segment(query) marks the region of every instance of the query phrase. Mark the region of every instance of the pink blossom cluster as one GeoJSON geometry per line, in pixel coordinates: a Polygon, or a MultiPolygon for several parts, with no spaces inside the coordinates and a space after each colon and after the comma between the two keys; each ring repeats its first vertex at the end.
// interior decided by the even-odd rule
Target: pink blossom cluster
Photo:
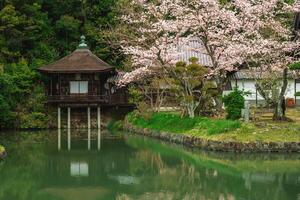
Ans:
{"type": "Polygon", "coordinates": [[[226,76],[227,72],[238,70],[240,65],[249,62],[249,61],[259,63],[261,68],[265,70],[274,70],[276,71],[284,69],[287,65],[295,60],[293,52],[298,49],[299,43],[291,40],[292,30],[280,20],[278,16],[283,13],[298,11],[300,7],[299,3],[292,5],[285,4],[282,0],[234,0],[224,5],[220,4],[219,0],[162,0],[156,4],[143,0],[132,0],[132,6],[139,7],[143,12],[129,14],[122,16],[123,21],[129,25],[136,28],[137,39],[131,40],[124,40],[122,48],[125,54],[130,55],[132,59],[134,69],[130,72],[125,74],[119,83],[124,85],[149,75],[153,70],[159,68],[164,69],[172,67],[177,62],[181,52],[182,46],[187,46],[190,40],[195,40],[195,38],[201,42],[202,46],[198,48],[191,48],[186,50],[200,52],[208,56],[211,64],[208,66],[215,77],[220,76],[226,76]]]}

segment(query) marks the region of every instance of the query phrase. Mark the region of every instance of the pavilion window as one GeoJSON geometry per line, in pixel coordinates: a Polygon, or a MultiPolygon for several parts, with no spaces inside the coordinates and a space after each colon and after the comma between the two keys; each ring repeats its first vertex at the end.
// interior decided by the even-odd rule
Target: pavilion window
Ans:
{"type": "Polygon", "coordinates": [[[88,81],[70,81],[70,94],[87,94],[88,92],[88,81]]]}

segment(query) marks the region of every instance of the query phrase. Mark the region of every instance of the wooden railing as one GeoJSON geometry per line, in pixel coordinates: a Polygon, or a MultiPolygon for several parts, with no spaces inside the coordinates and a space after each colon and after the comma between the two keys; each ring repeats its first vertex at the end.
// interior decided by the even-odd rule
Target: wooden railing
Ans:
{"type": "Polygon", "coordinates": [[[56,104],[57,103],[66,103],[77,104],[94,103],[108,105],[129,105],[128,99],[128,95],[125,93],[114,93],[116,94],[108,95],[96,95],[82,94],[62,95],[48,95],[47,98],[47,102],[51,104],[52,103],[56,104]]]}
{"type": "Polygon", "coordinates": [[[78,94],[74,95],[49,95],[48,98],[48,102],[52,103],[53,102],[101,102],[106,103],[109,101],[109,97],[106,95],[83,95],[78,94]]]}

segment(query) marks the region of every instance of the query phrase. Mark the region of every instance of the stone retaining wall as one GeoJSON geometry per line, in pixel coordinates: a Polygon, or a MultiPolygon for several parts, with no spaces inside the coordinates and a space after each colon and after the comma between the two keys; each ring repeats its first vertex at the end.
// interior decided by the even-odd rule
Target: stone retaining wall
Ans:
{"type": "Polygon", "coordinates": [[[128,132],[146,136],[160,139],[166,141],[174,143],[186,145],[186,146],[215,151],[234,152],[300,152],[300,142],[247,142],[225,141],[220,141],[210,140],[198,137],[172,133],[162,132],[135,127],[127,122],[125,122],[124,129],[128,132]]]}

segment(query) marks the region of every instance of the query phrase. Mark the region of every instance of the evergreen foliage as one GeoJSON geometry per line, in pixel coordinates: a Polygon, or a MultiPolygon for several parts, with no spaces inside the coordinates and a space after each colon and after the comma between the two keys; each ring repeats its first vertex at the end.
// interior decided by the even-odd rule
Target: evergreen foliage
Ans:
{"type": "Polygon", "coordinates": [[[116,50],[111,48],[106,41],[104,33],[117,23],[116,13],[115,9],[119,0],[98,0],[94,1],[68,0],[61,1],[57,0],[50,1],[46,0],[0,0],[0,128],[43,128],[47,127],[48,116],[45,112],[44,104],[45,100],[44,91],[41,85],[41,78],[36,69],[41,66],[50,63],[66,55],[76,49],[81,35],[85,35],[90,49],[98,56],[113,65],[119,67],[122,61],[122,58],[114,56],[116,50]]]}
{"type": "Polygon", "coordinates": [[[291,70],[299,70],[300,68],[300,62],[296,62],[292,64],[289,66],[290,71],[291,70]]]}
{"type": "Polygon", "coordinates": [[[238,119],[241,117],[241,111],[244,107],[244,104],[245,100],[243,96],[243,91],[241,91],[236,88],[235,87],[234,91],[229,94],[225,96],[224,95],[223,101],[225,105],[225,109],[227,113],[227,119],[237,120],[238,119]]]}

